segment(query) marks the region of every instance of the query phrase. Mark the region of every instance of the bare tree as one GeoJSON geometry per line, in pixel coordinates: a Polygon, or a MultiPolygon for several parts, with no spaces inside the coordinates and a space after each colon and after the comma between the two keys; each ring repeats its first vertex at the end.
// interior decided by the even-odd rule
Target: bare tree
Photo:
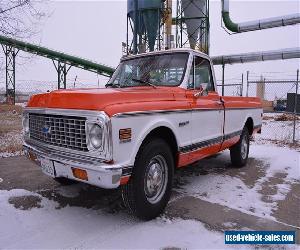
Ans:
{"type": "Polygon", "coordinates": [[[20,38],[28,38],[38,33],[39,24],[40,24],[42,20],[46,17],[46,13],[43,9],[43,3],[47,2],[45,1],[21,0],[0,0],[0,32],[4,35],[20,38]]]}
{"type": "MultiPolygon", "coordinates": [[[[48,10],[46,7],[48,0],[0,0],[0,34],[11,37],[21,39],[36,38],[39,33],[41,25],[44,19],[49,16],[48,10]]],[[[17,63],[19,66],[23,66],[33,59],[36,56],[26,53],[19,53],[17,63]]],[[[0,75],[3,71],[5,66],[5,62],[4,55],[0,46],[0,75]]],[[[0,86],[4,84],[0,82],[0,86]]]]}

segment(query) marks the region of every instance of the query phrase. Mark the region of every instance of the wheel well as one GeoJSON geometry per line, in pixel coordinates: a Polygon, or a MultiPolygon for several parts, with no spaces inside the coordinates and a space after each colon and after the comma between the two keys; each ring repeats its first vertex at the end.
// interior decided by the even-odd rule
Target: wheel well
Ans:
{"type": "Polygon", "coordinates": [[[178,146],[176,138],[173,132],[170,128],[162,126],[154,129],[147,135],[142,144],[142,145],[153,138],[159,138],[165,140],[168,145],[169,145],[173,155],[174,159],[175,166],[177,166],[178,160],[178,146]]]}
{"type": "Polygon", "coordinates": [[[249,117],[246,122],[245,126],[248,128],[249,134],[250,135],[252,135],[254,126],[253,121],[254,120],[250,117],[249,117]]]}

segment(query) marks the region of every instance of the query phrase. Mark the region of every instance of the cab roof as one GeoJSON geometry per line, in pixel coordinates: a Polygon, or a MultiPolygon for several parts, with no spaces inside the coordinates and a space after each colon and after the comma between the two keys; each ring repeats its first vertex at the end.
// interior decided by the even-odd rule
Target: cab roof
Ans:
{"type": "Polygon", "coordinates": [[[184,52],[197,54],[202,57],[209,59],[210,59],[208,55],[204,53],[193,49],[187,48],[176,48],[174,49],[164,50],[148,52],[139,54],[131,55],[126,55],[121,58],[121,62],[122,61],[135,58],[152,55],[167,54],[179,52],[184,52]]]}

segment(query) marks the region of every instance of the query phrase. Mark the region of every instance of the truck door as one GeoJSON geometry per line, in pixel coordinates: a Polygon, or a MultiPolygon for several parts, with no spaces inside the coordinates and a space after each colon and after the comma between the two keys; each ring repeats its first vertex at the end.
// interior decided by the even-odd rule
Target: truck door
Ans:
{"type": "Polygon", "coordinates": [[[192,161],[194,161],[216,153],[219,151],[223,138],[224,108],[223,103],[215,88],[214,80],[211,68],[210,61],[199,56],[194,56],[193,66],[191,69],[189,80],[188,90],[190,98],[192,111],[192,143],[190,156],[192,161]]]}

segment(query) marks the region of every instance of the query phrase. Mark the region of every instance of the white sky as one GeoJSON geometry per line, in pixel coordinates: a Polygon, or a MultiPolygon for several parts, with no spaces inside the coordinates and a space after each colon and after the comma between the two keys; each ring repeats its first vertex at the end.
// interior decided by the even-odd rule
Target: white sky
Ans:
{"type": "MultiPolygon", "coordinates": [[[[121,42],[126,40],[126,19],[127,1],[50,1],[47,6],[52,14],[44,23],[41,34],[34,41],[39,41],[41,45],[57,50],[79,56],[116,67],[122,54],[121,47],[121,42]]],[[[221,27],[221,1],[210,1],[210,8],[211,40],[210,51],[211,55],[224,55],[228,54],[296,47],[300,47],[300,25],[290,26],[240,34],[228,35],[221,27]]],[[[273,1],[231,1],[230,10],[232,19],[236,22],[248,21],[300,12],[300,5],[298,0],[273,1]]],[[[264,72],[285,72],[281,74],[264,73],[266,77],[287,78],[295,78],[297,69],[300,61],[296,59],[291,60],[264,62],[230,66],[226,67],[225,78],[240,78],[242,74],[249,70],[251,75],[259,75],[264,72]]],[[[53,65],[50,60],[38,57],[34,57],[24,65],[17,67],[17,81],[19,85],[30,90],[36,88],[38,81],[47,82],[47,89],[52,89],[48,82],[52,80],[52,88],[56,87],[57,76],[53,65]],[[34,80],[34,85],[29,87],[28,80],[34,80]]],[[[68,76],[70,84],[78,74],[78,82],[85,82],[87,87],[91,82],[94,86],[98,79],[95,74],[72,68],[68,76]]],[[[217,66],[216,71],[217,79],[221,79],[221,67],[217,66]]],[[[0,88],[4,87],[4,76],[1,75],[0,88]]],[[[105,84],[105,78],[100,80],[100,86],[105,84]]]]}

